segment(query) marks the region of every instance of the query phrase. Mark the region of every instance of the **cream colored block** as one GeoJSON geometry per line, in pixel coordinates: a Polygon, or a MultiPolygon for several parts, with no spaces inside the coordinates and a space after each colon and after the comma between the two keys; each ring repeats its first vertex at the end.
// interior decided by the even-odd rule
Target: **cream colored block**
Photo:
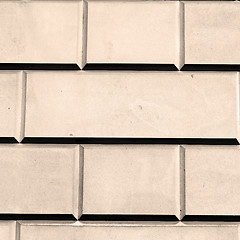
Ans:
{"type": "Polygon", "coordinates": [[[239,79],[237,73],[227,72],[158,72],[90,71],[46,72],[30,71],[27,75],[27,95],[26,116],[25,137],[128,137],[171,138],[237,138],[239,122],[239,112],[238,99],[239,79]]]}
{"type": "Polygon", "coordinates": [[[171,215],[175,215],[179,218],[182,218],[180,203],[180,186],[181,182],[180,175],[180,150],[179,146],[154,145],[84,145],[84,152],[83,207],[83,214],[126,214],[171,215]]]}
{"type": "Polygon", "coordinates": [[[186,146],[185,153],[186,195],[186,215],[240,215],[240,164],[239,160],[240,154],[240,148],[237,146],[192,146],[187,148],[186,146]]]}
{"type": "Polygon", "coordinates": [[[0,44],[0,63],[68,63],[77,64],[82,68],[82,53],[83,9],[83,3],[81,0],[77,1],[57,1],[51,0],[47,1],[43,0],[37,1],[0,1],[0,21],[1,25],[0,44]]]}
{"type": "Polygon", "coordinates": [[[182,3],[174,1],[93,1],[89,0],[87,8],[87,63],[132,63],[155,64],[175,64],[179,69],[183,65],[180,55],[182,41],[181,36],[182,29],[180,20],[182,15],[182,3]]]}
{"type": "Polygon", "coordinates": [[[25,73],[18,71],[0,71],[0,137],[15,137],[19,142],[23,139],[24,123],[25,99],[25,73]]]}
{"type": "Polygon", "coordinates": [[[238,227],[237,223],[209,223],[185,224],[181,223],[177,224],[171,223],[158,223],[154,222],[134,223],[78,223],[80,222],[65,224],[57,223],[53,224],[49,223],[31,223],[21,223],[20,240],[58,240],[63,239],[74,240],[78,239],[85,240],[90,240],[94,239],[103,240],[108,239],[121,240],[125,239],[132,240],[144,240],[148,239],[157,240],[167,239],[176,240],[204,240],[208,239],[217,240],[238,240],[238,227]]]}
{"type": "Polygon", "coordinates": [[[18,240],[17,237],[17,226],[16,228],[17,223],[14,221],[0,221],[0,239],[3,240],[18,240]]]}
{"type": "Polygon", "coordinates": [[[81,192],[79,192],[81,188],[81,173],[80,150],[78,146],[74,145],[32,145],[28,144],[24,145],[12,145],[2,144],[0,147],[0,182],[2,183],[0,186],[0,214],[6,214],[10,213],[15,214],[71,214],[78,218],[81,213],[81,192]]]}
{"type": "Polygon", "coordinates": [[[237,1],[232,2],[216,1],[205,2],[200,1],[194,2],[185,2],[184,6],[185,16],[185,64],[240,64],[240,46],[239,42],[240,36],[240,28],[238,23],[240,22],[240,3],[237,1]]]}

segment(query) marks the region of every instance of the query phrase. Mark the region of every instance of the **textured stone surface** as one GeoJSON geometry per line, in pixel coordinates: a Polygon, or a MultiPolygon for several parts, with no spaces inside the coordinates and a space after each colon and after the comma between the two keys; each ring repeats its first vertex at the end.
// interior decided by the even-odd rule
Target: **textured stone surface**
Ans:
{"type": "Polygon", "coordinates": [[[15,239],[19,240],[16,237],[16,229],[17,231],[16,224],[18,224],[14,221],[0,221],[0,239],[3,240],[17,240],[15,239]]]}
{"type": "Polygon", "coordinates": [[[1,25],[0,44],[0,63],[75,63],[81,66],[82,60],[82,24],[83,14],[82,6],[83,4],[81,0],[77,1],[67,1],[42,0],[38,1],[0,1],[0,21],[1,25]]]}
{"type": "Polygon", "coordinates": [[[240,215],[240,163],[239,161],[240,151],[239,146],[187,146],[185,150],[186,198],[186,215],[240,215]]]}
{"type": "Polygon", "coordinates": [[[184,3],[185,27],[185,64],[240,64],[240,43],[239,45],[240,31],[239,23],[240,19],[240,3],[237,1],[232,2],[216,1],[189,1],[184,3]]]}
{"type": "Polygon", "coordinates": [[[238,113],[239,81],[237,73],[225,72],[150,72],[103,71],[78,71],[58,72],[54,71],[40,72],[32,71],[27,74],[27,95],[25,137],[127,137],[172,138],[237,138],[239,121],[238,113]]]}
{"type": "Polygon", "coordinates": [[[73,214],[77,219],[80,214],[80,200],[79,185],[81,184],[80,171],[80,160],[79,147],[75,145],[16,145],[1,144],[0,147],[0,182],[2,183],[0,186],[0,213],[9,214],[7,213],[18,214],[73,214]]]}
{"type": "Polygon", "coordinates": [[[219,223],[211,224],[200,222],[196,224],[156,223],[151,222],[147,223],[143,223],[119,223],[115,224],[105,223],[92,224],[82,223],[62,224],[58,223],[54,224],[45,223],[45,224],[27,223],[21,224],[21,240],[54,240],[65,239],[71,240],[80,239],[85,240],[96,239],[100,240],[111,239],[119,240],[126,239],[133,240],[137,239],[142,240],[150,239],[159,240],[165,239],[178,240],[204,240],[208,239],[219,240],[238,240],[238,228],[237,224],[226,223],[224,224],[219,223]]]}
{"type": "Polygon", "coordinates": [[[92,1],[88,1],[87,22],[87,63],[135,63],[174,64],[178,67],[183,66],[180,57],[181,32],[180,27],[180,12],[182,12],[181,3],[177,1],[92,1]]]}
{"type": "Polygon", "coordinates": [[[84,145],[84,161],[83,210],[83,214],[134,214],[175,215],[180,218],[180,151],[179,146],[153,145],[84,145]]]}

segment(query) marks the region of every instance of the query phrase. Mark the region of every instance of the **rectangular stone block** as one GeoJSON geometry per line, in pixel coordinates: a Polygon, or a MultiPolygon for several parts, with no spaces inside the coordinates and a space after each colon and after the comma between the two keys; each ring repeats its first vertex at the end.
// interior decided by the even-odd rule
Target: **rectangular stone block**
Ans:
{"type": "Polygon", "coordinates": [[[180,219],[183,215],[180,196],[180,188],[183,183],[180,174],[180,167],[181,163],[179,146],[153,145],[84,145],[84,163],[83,196],[83,214],[123,214],[127,215],[131,214],[140,215],[138,214],[155,215],[175,215],[180,219]]]}
{"type": "Polygon", "coordinates": [[[179,55],[182,54],[182,36],[183,30],[181,26],[182,7],[182,3],[175,1],[93,1],[89,0],[86,7],[87,17],[87,46],[86,63],[123,63],[136,64],[140,63],[147,64],[172,64],[179,68],[182,66],[182,57],[179,55]]]}
{"type": "Polygon", "coordinates": [[[81,213],[81,198],[82,192],[81,188],[82,178],[80,155],[80,150],[78,145],[34,145],[30,144],[22,145],[21,144],[15,145],[2,144],[0,147],[0,182],[2,183],[0,186],[0,214],[71,214],[78,218],[81,213]]]}
{"type": "Polygon", "coordinates": [[[24,131],[24,123],[25,101],[25,74],[21,71],[0,71],[0,137],[14,137],[16,140],[21,141],[23,137],[24,131]]]}
{"type": "Polygon", "coordinates": [[[74,71],[62,72],[50,71],[46,72],[28,71],[27,76],[27,95],[25,137],[109,137],[182,138],[231,138],[236,139],[238,135],[239,117],[239,106],[238,102],[239,94],[239,78],[238,73],[232,72],[144,72],[110,71],[74,71]]]}
{"type": "Polygon", "coordinates": [[[185,195],[186,203],[186,215],[240,215],[240,163],[239,159],[240,155],[240,150],[239,146],[187,146],[185,149],[185,159],[186,197],[185,195]]]}
{"type": "Polygon", "coordinates": [[[238,240],[238,223],[206,223],[200,222],[195,224],[171,223],[160,223],[152,222],[144,223],[140,222],[136,223],[122,223],[124,222],[116,223],[85,223],[78,222],[65,224],[57,223],[53,224],[49,223],[22,223],[20,230],[20,240],[58,240],[63,239],[74,240],[79,239],[84,240],[95,239],[102,240],[109,239],[120,240],[124,239],[133,240],[143,240],[147,239],[158,240],[166,239],[177,240],[204,240],[208,239],[217,240],[238,240]]]}
{"type": "Polygon", "coordinates": [[[17,235],[17,223],[14,221],[0,221],[0,239],[3,240],[18,240],[17,235]]]}
{"type": "Polygon", "coordinates": [[[184,9],[185,19],[184,23],[185,27],[185,64],[240,64],[240,43],[239,45],[240,31],[239,25],[240,19],[240,3],[236,1],[229,2],[219,1],[189,1],[184,3],[184,9]]]}
{"type": "Polygon", "coordinates": [[[65,63],[78,64],[81,68],[82,62],[82,53],[83,9],[83,3],[81,0],[77,1],[58,1],[50,0],[48,1],[43,0],[39,1],[0,1],[0,24],[1,28],[0,43],[0,63],[65,63]]]}

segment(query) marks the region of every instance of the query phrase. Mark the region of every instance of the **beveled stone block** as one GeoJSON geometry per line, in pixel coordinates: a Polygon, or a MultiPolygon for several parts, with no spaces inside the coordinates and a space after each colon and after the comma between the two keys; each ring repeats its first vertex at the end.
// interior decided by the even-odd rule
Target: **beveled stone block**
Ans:
{"type": "Polygon", "coordinates": [[[2,183],[0,186],[0,214],[71,214],[78,218],[81,214],[81,198],[82,192],[81,188],[82,180],[82,175],[80,153],[81,149],[76,145],[35,145],[29,144],[23,145],[19,144],[15,145],[2,144],[0,147],[0,182],[2,183]]]}
{"type": "Polygon", "coordinates": [[[103,63],[152,64],[172,64],[181,69],[183,62],[182,36],[183,32],[181,16],[183,12],[182,5],[179,1],[94,1],[88,0],[87,5],[87,46],[86,63],[103,63]]]}
{"type": "Polygon", "coordinates": [[[239,146],[185,146],[185,168],[186,186],[185,184],[186,192],[186,215],[240,215],[240,164],[239,160],[240,154],[240,150],[239,146]]]}
{"type": "Polygon", "coordinates": [[[82,67],[82,47],[83,15],[83,1],[79,0],[73,1],[67,1],[42,0],[38,1],[0,1],[0,24],[1,28],[0,43],[0,63],[48,63],[65,63],[76,64],[82,67]]]}
{"type": "Polygon", "coordinates": [[[184,195],[180,188],[183,187],[183,179],[181,179],[180,170],[182,163],[179,146],[155,145],[83,145],[84,159],[83,199],[83,214],[112,214],[139,215],[143,214],[150,215],[176,215],[180,220],[184,215],[183,202],[180,195],[184,195]]]}
{"type": "Polygon", "coordinates": [[[240,3],[237,1],[188,1],[184,3],[185,27],[185,64],[227,64],[225,65],[234,64],[240,64],[240,46],[239,42],[240,34],[240,29],[238,24],[240,20],[240,3]]]}
{"type": "Polygon", "coordinates": [[[21,71],[0,71],[0,137],[11,137],[15,138],[19,142],[23,139],[24,131],[24,125],[25,103],[25,84],[26,86],[25,77],[25,73],[21,71]]]}
{"type": "Polygon", "coordinates": [[[239,78],[238,73],[232,72],[149,72],[105,71],[71,71],[63,72],[49,71],[45,72],[29,71],[27,75],[27,95],[25,137],[95,137],[160,138],[217,138],[236,139],[238,135],[239,117],[238,118],[239,106],[238,102],[239,94],[239,78]]]}

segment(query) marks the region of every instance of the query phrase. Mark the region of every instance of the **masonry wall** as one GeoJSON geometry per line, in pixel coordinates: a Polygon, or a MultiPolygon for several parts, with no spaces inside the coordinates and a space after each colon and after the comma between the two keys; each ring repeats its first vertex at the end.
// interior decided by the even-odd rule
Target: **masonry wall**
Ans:
{"type": "Polygon", "coordinates": [[[0,240],[102,240],[145,239],[160,240],[206,240],[239,240],[240,204],[239,90],[240,50],[240,3],[236,1],[189,1],[87,0],[2,0],[0,4],[0,240]]]}

